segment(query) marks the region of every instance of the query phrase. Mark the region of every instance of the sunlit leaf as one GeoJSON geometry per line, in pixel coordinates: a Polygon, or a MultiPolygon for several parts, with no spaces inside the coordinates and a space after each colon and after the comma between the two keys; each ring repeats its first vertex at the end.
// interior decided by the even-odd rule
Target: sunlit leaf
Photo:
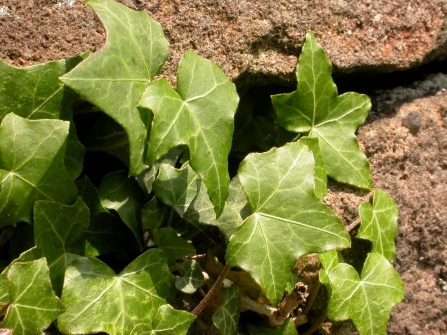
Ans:
{"type": "Polygon", "coordinates": [[[118,171],[105,176],[98,190],[102,206],[110,210],[115,210],[123,221],[133,232],[141,248],[142,248],[142,240],[141,217],[140,212],[142,207],[146,201],[146,198],[138,183],[133,179],[127,177],[127,173],[124,171],[118,171]]]}
{"type": "Polygon", "coordinates": [[[314,156],[315,162],[315,194],[319,199],[323,200],[327,193],[327,177],[326,172],[324,167],[323,156],[322,156],[319,144],[319,138],[303,137],[298,140],[303,144],[307,145],[312,152],[314,156]]]}
{"type": "Polygon", "coordinates": [[[315,252],[319,253],[333,249],[349,247],[350,243],[349,235],[345,231],[341,222],[336,216],[315,194],[315,166],[313,154],[308,147],[298,141],[262,154],[250,154],[240,165],[238,175],[253,212],[234,232],[227,250],[226,259],[227,263],[233,266],[238,266],[248,271],[261,286],[269,299],[274,305],[281,299],[291,271],[298,257],[315,252]]]}
{"type": "Polygon", "coordinates": [[[58,318],[58,327],[61,332],[69,334],[89,334],[103,331],[111,335],[127,335],[140,323],[152,323],[159,307],[164,304],[173,300],[175,293],[173,278],[168,268],[163,251],[151,249],[141,255],[124,269],[120,274],[116,275],[107,265],[96,259],[85,258],[73,261],[66,270],[62,301],[67,307],[67,311],[58,318]]]}
{"type": "Polygon", "coordinates": [[[164,252],[169,264],[171,264],[178,259],[186,256],[195,254],[195,248],[189,243],[177,235],[174,229],[170,227],[166,227],[153,232],[153,238],[156,245],[164,252]]]}
{"type": "Polygon", "coordinates": [[[58,317],[65,309],[62,303],[55,295],[52,289],[49,276],[49,271],[45,257],[41,259],[31,262],[13,264],[8,271],[8,275],[10,302],[5,318],[0,324],[0,328],[9,328],[13,330],[11,335],[39,335],[58,317]]]}
{"type": "MultiPolygon", "coordinates": [[[[76,94],[71,90],[59,81],[59,77],[71,70],[81,61],[89,56],[91,52],[87,52],[81,55],[71,58],[23,68],[17,68],[0,60],[0,121],[9,113],[12,112],[21,117],[34,120],[41,119],[59,119],[67,121],[72,121],[72,106],[76,98],[76,94]]],[[[84,150],[76,134],[76,130],[73,123],[71,123],[69,133],[65,157],[65,167],[73,180],[77,178],[82,170],[84,150]]]]}
{"type": "Polygon", "coordinates": [[[397,232],[397,228],[398,210],[395,201],[383,191],[376,188],[373,199],[373,204],[367,203],[362,203],[359,208],[359,212],[361,220],[361,225],[356,237],[369,240],[372,242],[372,252],[376,252],[381,254],[387,258],[390,262],[393,260],[395,253],[395,240],[397,232]]]}
{"type": "Polygon", "coordinates": [[[152,78],[159,70],[168,56],[168,44],[160,25],[144,12],[135,12],[112,0],[91,0],[87,2],[95,11],[104,25],[107,33],[107,41],[105,47],[87,59],[69,73],[61,77],[62,82],[70,87],[87,100],[101,109],[125,129],[129,138],[130,158],[130,174],[137,175],[145,169],[144,156],[146,143],[147,127],[141,117],[137,105],[138,100],[152,78]]]}
{"type": "Polygon", "coordinates": [[[68,134],[69,122],[57,120],[27,120],[11,113],[5,116],[0,127],[0,168],[9,172],[3,174],[2,186],[0,194],[0,227],[14,224],[20,221],[31,223],[32,208],[36,200],[47,200],[67,204],[74,203],[77,197],[77,191],[74,183],[64,167],[64,159],[66,143],[68,134]]]}
{"type": "Polygon", "coordinates": [[[320,270],[319,275],[319,281],[324,285],[325,285],[330,297],[332,293],[332,291],[329,280],[328,273],[330,271],[337,265],[344,262],[343,257],[339,251],[335,250],[332,250],[318,255],[318,258],[322,265],[323,269],[320,270]]]}
{"type": "Polygon", "coordinates": [[[294,93],[272,96],[272,102],[277,115],[277,123],[289,131],[308,134],[309,137],[319,138],[325,168],[328,175],[338,181],[366,189],[371,189],[372,181],[368,162],[365,156],[361,153],[355,134],[356,129],[364,122],[371,106],[370,99],[365,95],[354,93],[348,93],[338,96],[337,89],[331,77],[332,68],[322,48],[316,41],[311,32],[308,32],[296,69],[298,88],[294,93]]]}
{"type": "Polygon", "coordinates": [[[186,51],[180,63],[177,74],[177,93],[164,78],[151,83],[142,96],[140,103],[143,108],[148,108],[155,114],[148,149],[148,157],[149,163],[154,162],[166,154],[170,149],[183,145],[188,145],[190,153],[190,165],[205,183],[217,216],[221,215],[229,190],[228,159],[233,131],[233,120],[239,99],[234,84],[230,82],[221,69],[211,62],[198,56],[191,51],[186,51]]]}
{"type": "Polygon", "coordinates": [[[162,305],[158,310],[153,322],[152,326],[145,324],[140,324],[136,326],[133,330],[130,335],[186,335],[190,326],[195,319],[195,316],[187,312],[173,309],[170,305],[162,305]]]}
{"type": "Polygon", "coordinates": [[[332,287],[332,294],[328,308],[328,314],[329,318],[335,321],[339,321],[351,319],[360,335],[384,335],[392,307],[401,301],[404,296],[404,286],[398,274],[385,257],[377,253],[370,253],[366,260],[360,277],[353,267],[345,263],[341,263],[328,272],[328,276],[332,287]]]}
{"type": "Polygon", "coordinates": [[[240,290],[238,286],[235,285],[228,289],[222,289],[222,296],[221,303],[218,310],[212,317],[214,325],[220,330],[221,334],[230,335],[234,335],[237,331],[241,309],[241,301],[240,290]]]}
{"type": "Polygon", "coordinates": [[[159,173],[153,185],[153,189],[156,196],[166,204],[174,208],[179,215],[183,215],[188,208],[191,202],[197,196],[197,182],[198,176],[190,166],[189,164],[184,165],[181,169],[177,169],[168,164],[161,164],[159,167],[159,173]]]}

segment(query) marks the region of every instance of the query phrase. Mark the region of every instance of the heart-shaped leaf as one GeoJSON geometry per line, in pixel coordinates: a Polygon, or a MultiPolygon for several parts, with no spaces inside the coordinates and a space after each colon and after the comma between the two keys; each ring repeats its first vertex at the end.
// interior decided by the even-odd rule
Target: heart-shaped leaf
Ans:
{"type": "Polygon", "coordinates": [[[328,314],[329,318],[335,321],[339,321],[351,319],[360,335],[380,335],[385,334],[388,321],[392,307],[401,301],[404,296],[404,286],[398,274],[385,257],[377,253],[370,253],[366,260],[360,277],[353,267],[345,263],[341,263],[327,273],[332,289],[332,294],[328,308],[328,314]]]}
{"type": "Polygon", "coordinates": [[[182,145],[188,145],[190,153],[190,165],[205,183],[211,200],[214,206],[217,217],[222,213],[229,190],[228,157],[231,146],[231,140],[233,132],[233,120],[239,100],[235,86],[215,64],[198,56],[190,51],[186,51],[180,62],[177,74],[177,82],[178,92],[171,88],[167,81],[163,79],[152,82],[144,93],[140,101],[140,106],[152,110],[154,117],[148,150],[148,159],[150,164],[167,154],[169,150],[182,145]]]}
{"type": "Polygon", "coordinates": [[[173,309],[170,305],[162,305],[158,310],[153,322],[152,326],[145,324],[140,324],[136,326],[133,330],[130,335],[186,335],[190,326],[195,319],[195,316],[187,312],[173,309]]]}
{"type": "Polygon", "coordinates": [[[0,327],[12,329],[12,335],[39,335],[58,317],[65,309],[59,298],[56,297],[52,289],[49,276],[49,270],[45,258],[40,259],[32,262],[20,263],[15,263],[9,268],[8,275],[10,301],[5,318],[0,324],[0,327]]]}
{"type": "MultiPolygon", "coordinates": [[[[89,56],[91,52],[87,52],[79,56],[65,60],[53,61],[48,63],[22,68],[17,68],[0,60],[0,121],[8,113],[13,112],[21,117],[35,120],[40,119],[59,119],[67,121],[72,121],[72,106],[76,99],[76,95],[73,91],[66,87],[59,81],[59,77],[65,74],[73,68],[81,61],[89,56]]],[[[77,178],[82,170],[84,152],[84,148],[79,141],[74,124],[71,122],[70,127],[65,158],[65,166],[73,180],[77,178]]]]}
{"type": "Polygon", "coordinates": [[[354,93],[348,93],[338,96],[337,89],[331,77],[332,67],[320,45],[316,41],[311,32],[308,32],[296,69],[298,88],[294,93],[272,96],[272,102],[277,115],[276,122],[287,130],[299,133],[306,133],[310,137],[319,137],[325,168],[328,175],[338,181],[366,189],[371,189],[372,183],[368,161],[361,152],[355,134],[356,129],[365,121],[371,106],[370,99],[365,95],[354,93]]]}
{"type": "Polygon", "coordinates": [[[178,269],[179,273],[180,273],[180,277],[176,278],[175,285],[178,290],[188,294],[192,294],[193,293],[204,284],[204,278],[200,267],[196,260],[191,260],[193,261],[188,261],[181,263],[178,269]]]}
{"type": "Polygon", "coordinates": [[[174,282],[162,251],[153,249],[147,251],[131,263],[117,276],[107,265],[96,259],[83,258],[74,261],[67,267],[62,297],[62,301],[67,307],[67,311],[58,318],[58,327],[61,332],[69,334],[89,334],[103,331],[111,335],[127,335],[140,323],[152,323],[159,307],[164,304],[173,300],[175,293],[174,282]]]}
{"type": "Polygon", "coordinates": [[[398,211],[395,201],[383,191],[376,188],[373,199],[373,204],[367,203],[362,203],[359,208],[359,212],[361,220],[361,226],[356,237],[359,238],[366,239],[372,241],[372,252],[376,252],[381,254],[387,258],[390,262],[393,260],[395,253],[395,240],[397,232],[397,227],[398,211]]]}
{"type": "Polygon", "coordinates": [[[222,294],[221,302],[219,308],[212,318],[214,325],[219,329],[221,334],[227,334],[231,335],[235,334],[238,328],[239,318],[241,310],[241,297],[240,290],[238,286],[235,285],[230,288],[221,290],[222,294]]]}
{"type": "Polygon", "coordinates": [[[253,212],[234,232],[227,250],[226,259],[227,263],[233,266],[239,266],[248,271],[264,290],[265,294],[273,304],[278,303],[282,296],[291,272],[298,257],[315,252],[319,253],[338,248],[344,248],[350,246],[350,239],[341,222],[331,210],[315,196],[315,169],[314,156],[307,146],[299,142],[294,142],[262,154],[250,154],[240,165],[238,175],[253,212]]]}
{"type": "Polygon", "coordinates": [[[137,105],[138,100],[154,75],[158,72],[168,56],[168,43],[164,36],[162,27],[144,12],[135,12],[112,0],[89,0],[88,3],[95,11],[104,25],[107,33],[107,41],[105,47],[87,59],[69,73],[61,77],[62,82],[80,94],[84,98],[98,107],[111,117],[126,130],[129,139],[130,155],[130,175],[137,175],[145,169],[144,156],[146,143],[147,127],[141,117],[137,105]]]}
{"type": "Polygon", "coordinates": [[[102,206],[110,210],[115,210],[123,221],[133,232],[141,248],[143,241],[141,225],[141,217],[140,212],[142,207],[146,201],[145,195],[137,182],[132,178],[128,178],[126,171],[118,171],[105,176],[98,190],[102,206]]]}
{"type": "Polygon", "coordinates": [[[0,196],[0,227],[14,224],[20,221],[31,223],[32,209],[36,200],[47,200],[67,204],[75,203],[77,196],[76,186],[65,169],[64,164],[65,147],[69,129],[69,122],[57,120],[27,120],[11,113],[5,116],[0,127],[0,168],[8,172],[3,173],[2,186],[0,196]]]}
{"type": "Polygon", "coordinates": [[[315,161],[315,194],[319,199],[323,200],[327,193],[327,175],[324,166],[323,156],[322,156],[318,138],[302,137],[298,140],[302,143],[308,146],[313,153],[315,161]]]}

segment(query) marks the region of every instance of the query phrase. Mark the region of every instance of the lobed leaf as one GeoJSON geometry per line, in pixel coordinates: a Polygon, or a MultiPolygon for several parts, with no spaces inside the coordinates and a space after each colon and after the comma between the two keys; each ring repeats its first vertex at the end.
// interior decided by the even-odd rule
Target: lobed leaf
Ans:
{"type": "Polygon", "coordinates": [[[188,261],[181,263],[178,269],[180,275],[175,281],[175,285],[178,290],[185,293],[190,294],[196,292],[196,290],[204,285],[204,278],[200,267],[196,260],[191,260],[193,261],[188,261]]]}
{"type": "Polygon", "coordinates": [[[137,108],[138,100],[150,81],[158,72],[168,56],[168,43],[164,36],[162,27],[144,12],[136,12],[112,0],[90,0],[86,2],[94,9],[104,26],[107,33],[107,41],[105,47],[82,63],[67,74],[61,77],[62,82],[77,92],[87,100],[97,106],[124,128],[129,138],[130,160],[130,175],[137,175],[145,169],[144,157],[148,127],[142,119],[137,108]]]}
{"type": "Polygon", "coordinates": [[[168,268],[163,252],[159,250],[152,249],[147,251],[132,262],[117,276],[107,265],[96,259],[83,258],[73,261],[68,267],[66,272],[62,298],[63,303],[67,306],[67,311],[58,318],[58,327],[61,332],[71,334],[82,334],[95,333],[103,331],[111,335],[128,335],[140,323],[152,323],[159,307],[173,300],[175,293],[173,278],[168,268]]]}
{"type": "Polygon", "coordinates": [[[315,164],[315,194],[319,199],[323,200],[327,193],[327,175],[324,166],[323,156],[321,152],[319,142],[320,142],[318,138],[302,137],[298,140],[303,144],[307,145],[312,152],[314,156],[315,164]]]}
{"type": "Polygon", "coordinates": [[[226,334],[231,335],[236,334],[238,327],[239,320],[241,309],[241,295],[239,287],[234,284],[231,288],[227,289],[221,289],[222,297],[220,305],[218,310],[212,317],[213,322],[215,326],[219,329],[221,334],[226,334]]]}
{"type": "Polygon", "coordinates": [[[190,326],[193,322],[195,320],[195,316],[187,312],[173,309],[170,305],[163,305],[159,307],[159,308],[153,322],[152,327],[147,324],[140,324],[136,326],[133,330],[130,335],[186,335],[190,326]]]}
{"type": "Polygon", "coordinates": [[[150,201],[143,206],[141,210],[141,214],[142,226],[143,230],[148,230],[148,229],[153,231],[161,227],[168,218],[169,213],[172,209],[168,206],[162,202],[156,197],[153,197],[150,201]]]}
{"type": "Polygon", "coordinates": [[[289,94],[283,94],[272,96],[272,102],[277,115],[277,123],[289,131],[308,134],[309,137],[319,138],[325,168],[329,176],[340,182],[366,189],[372,189],[372,180],[368,162],[366,158],[361,152],[355,134],[356,129],[365,121],[371,106],[370,100],[367,96],[351,92],[338,96],[337,89],[331,77],[332,67],[320,45],[316,41],[311,32],[308,32],[296,69],[296,74],[298,82],[298,90],[289,94]]]}
{"type": "Polygon", "coordinates": [[[20,334],[25,335],[40,335],[65,309],[59,298],[56,297],[52,289],[49,276],[49,271],[45,258],[40,259],[32,262],[20,263],[15,263],[9,268],[8,275],[10,302],[5,318],[0,324],[0,327],[12,329],[12,335],[16,335],[20,334]]]}
{"type": "Polygon", "coordinates": [[[0,228],[8,225],[12,225],[20,221],[31,223],[31,216],[34,203],[39,200],[47,200],[65,204],[74,203],[77,197],[77,191],[74,183],[64,167],[64,159],[66,143],[68,134],[69,122],[57,120],[27,120],[11,113],[5,116],[0,127],[0,169],[4,170],[0,195],[0,228]]]}
{"type": "Polygon", "coordinates": [[[155,230],[153,233],[153,238],[156,245],[164,252],[167,259],[169,265],[173,263],[178,259],[184,257],[195,254],[195,250],[194,246],[178,236],[176,232],[172,227],[166,227],[161,229],[155,230]]]}
{"type": "Polygon", "coordinates": [[[372,243],[372,252],[376,252],[381,254],[391,262],[393,260],[395,253],[395,240],[397,232],[397,228],[398,210],[395,201],[383,191],[376,188],[373,199],[373,204],[367,203],[360,204],[359,211],[361,221],[361,225],[356,238],[369,239],[372,243]]]}
{"type": "Polygon", "coordinates": [[[8,64],[0,59],[0,121],[9,113],[13,112],[17,115],[31,120],[44,119],[59,119],[67,121],[71,121],[70,126],[65,157],[65,167],[73,180],[77,178],[82,171],[83,165],[84,148],[80,142],[77,136],[75,127],[72,121],[72,108],[77,96],[73,91],[66,87],[59,81],[59,77],[71,70],[81,61],[89,56],[89,51],[81,55],[71,58],[23,68],[18,68],[8,64]]]}
{"type": "Polygon", "coordinates": [[[140,107],[151,109],[154,115],[147,156],[150,164],[164,156],[169,150],[182,145],[188,145],[190,153],[190,165],[205,183],[210,198],[214,206],[217,218],[222,213],[229,190],[228,164],[227,160],[231,145],[231,140],[233,132],[233,119],[239,100],[234,83],[230,82],[221,69],[211,62],[198,56],[190,51],[186,51],[180,62],[177,74],[177,82],[178,92],[171,88],[167,81],[163,79],[155,81],[148,86],[140,101],[140,107]]]}
{"type": "Polygon", "coordinates": [[[331,284],[332,293],[328,308],[328,314],[329,318],[335,321],[339,321],[351,319],[360,335],[380,335],[385,334],[388,321],[392,307],[401,301],[404,296],[404,286],[398,274],[385,257],[377,253],[369,253],[360,277],[353,267],[345,263],[340,263],[328,272],[328,276],[331,284]]]}
{"type": "Polygon", "coordinates": [[[248,271],[264,290],[265,294],[273,304],[279,303],[291,271],[298,257],[315,252],[320,253],[328,250],[347,247],[351,244],[349,236],[345,231],[341,222],[331,210],[315,196],[315,167],[313,153],[301,142],[294,142],[262,154],[250,154],[240,165],[238,175],[253,212],[234,232],[227,249],[226,260],[228,264],[240,267],[248,271]]]}

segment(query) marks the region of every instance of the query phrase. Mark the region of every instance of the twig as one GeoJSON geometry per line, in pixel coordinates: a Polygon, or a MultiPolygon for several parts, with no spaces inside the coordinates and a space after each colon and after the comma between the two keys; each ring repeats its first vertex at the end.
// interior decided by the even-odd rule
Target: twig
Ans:
{"type": "Polygon", "coordinates": [[[314,332],[319,329],[325,320],[327,316],[327,311],[324,311],[323,313],[316,321],[312,326],[312,327],[303,333],[302,335],[310,335],[314,332]]]}
{"type": "Polygon", "coordinates": [[[241,298],[241,302],[242,306],[250,310],[260,314],[268,316],[269,318],[273,316],[277,311],[277,309],[272,307],[269,305],[259,303],[256,301],[245,295],[244,294],[241,298]]]}
{"type": "Polygon", "coordinates": [[[209,302],[211,299],[216,293],[220,287],[222,283],[226,277],[231,268],[231,266],[227,264],[226,264],[223,269],[221,273],[216,281],[202,301],[197,306],[192,312],[193,315],[198,316],[203,310],[209,302]]]}
{"type": "Polygon", "coordinates": [[[348,232],[348,233],[356,227],[360,222],[360,218],[357,218],[356,220],[346,227],[345,228],[346,232],[348,232]]]}
{"type": "Polygon", "coordinates": [[[295,286],[291,293],[286,296],[278,306],[277,311],[274,317],[269,319],[271,326],[276,327],[281,326],[289,317],[291,312],[297,308],[301,304],[305,302],[308,295],[307,290],[307,286],[300,282],[295,285],[295,286]]]}

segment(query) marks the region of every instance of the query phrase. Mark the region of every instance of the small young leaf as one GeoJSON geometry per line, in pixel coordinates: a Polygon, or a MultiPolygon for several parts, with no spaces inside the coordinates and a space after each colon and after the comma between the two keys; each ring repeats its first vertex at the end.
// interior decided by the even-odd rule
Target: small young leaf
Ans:
{"type": "Polygon", "coordinates": [[[105,47],[87,59],[69,73],[61,77],[62,82],[77,92],[83,97],[98,107],[111,117],[125,129],[129,138],[130,156],[130,175],[137,175],[143,171],[145,167],[143,155],[145,151],[147,128],[140,115],[137,105],[138,100],[152,78],[159,70],[167,58],[168,54],[168,43],[164,36],[162,27],[144,12],[135,12],[112,0],[89,0],[88,3],[95,11],[104,25],[107,33],[107,41],[105,47]]]}
{"type": "Polygon", "coordinates": [[[372,182],[368,161],[361,152],[354,132],[365,120],[371,106],[370,100],[367,96],[354,93],[348,93],[338,96],[337,89],[331,77],[332,67],[320,45],[316,41],[311,32],[308,32],[296,69],[298,88],[294,93],[272,96],[272,102],[277,115],[277,123],[291,132],[308,133],[308,137],[315,137],[319,138],[325,168],[329,176],[340,182],[371,190],[372,182]]]}
{"type": "Polygon", "coordinates": [[[60,296],[62,289],[64,273],[67,266],[71,261],[80,257],[70,252],[70,246],[76,243],[89,225],[89,210],[82,198],[78,198],[77,202],[72,206],[62,205],[57,203],[45,201],[39,201],[35,203],[34,210],[34,233],[36,245],[49,264],[51,282],[56,293],[60,296]]]}
{"type": "Polygon", "coordinates": [[[10,302],[5,319],[0,323],[0,327],[12,329],[12,335],[24,334],[31,335],[40,335],[51,323],[54,320],[64,311],[64,307],[61,302],[55,295],[52,289],[49,276],[49,271],[45,257],[41,259],[31,262],[13,264],[9,269],[8,274],[10,302]]]}
{"type": "Polygon", "coordinates": [[[233,132],[233,119],[239,100],[235,86],[215,64],[198,56],[191,51],[187,51],[180,62],[177,74],[177,82],[178,92],[172,89],[165,79],[158,80],[151,83],[145,91],[140,101],[140,106],[152,110],[154,117],[148,149],[148,159],[151,164],[166,154],[169,150],[182,145],[188,145],[190,153],[190,165],[205,183],[211,200],[214,206],[217,217],[222,213],[229,189],[228,156],[231,146],[231,140],[233,132]]]}
{"type": "Polygon", "coordinates": [[[153,190],[156,196],[166,204],[174,208],[179,215],[183,215],[188,208],[191,202],[197,196],[197,182],[198,176],[190,166],[189,164],[184,165],[181,169],[177,169],[168,164],[161,164],[159,167],[159,173],[153,185],[153,190]]]}
{"type": "Polygon", "coordinates": [[[164,252],[167,259],[169,265],[173,263],[178,259],[190,255],[195,254],[195,248],[191,244],[187,242],[177,235],[174,229],[170,227],[166,227],[153,232],[153,236],[155,244],[164,252]]]}
{"type": "Polygon", "coordinates": [[[226,334],[231,335],[237,334],[236,333],[238,326],[241,309],[241,301],[240,290],[238,286],[234,285],[230,288],[221,290],[222,294],[222,298],[221,303],[218,310],[212,317],[214,325],[219,329],[221,334],[226,335],[226,334]]]}
{"type": "Polygon", "coordinates": [[[174,282],[162,251],[151,249],[140,256],[125,268],[120,274],[116,275],[107,265],[96,259],[83,258],[74,261],[67,267],[62,297],[62,301],[67,307],[67,311],[58,318],[58,327],[61,332],[69,334],[89,334],[103,331],[111,335],[127,335],[140,323],[152,323],[159,307],[167,302],[171,302],[175,296],[174,282]]]}
{"type": "Polygon", "coordinates": [[[204,278],[200,267],[196,260],[191,260],[193,261],[182,262],[178,270],[181,276],[175,279],[175,285],[178,290],[188,294],[192,294],[199,288],[204,285],[204,278]]]}
{"type": "Polygon", "coordinates": [[[81,236],[76,244],[70,247],[71,252],[89,257],[95,257],[99,255],[116,252],[117,250],[129,248],[135,244],[136,240],[131,230],[116,216],[111,213],[102,206],[97,189],[90,181],[87,176],[85,176],[77,181],[76,185],[81,196],[90,210],[90,223],[88,227],[81,236]]]}
{"type": "Polygon", "coordinates": [[[401,301],[404,296],[404,286],[398,274],[385,257],[377,253],[369,253],[362,270],[361,279],[353,267],[345,263],[339,264],[327,273],[332,287],[332,294],[328,308],[328,314],[329,318],[335,321],[339,321],[351,319],[360,335],[380,335],[385,334],[388,321],[392,307],[401,301]]]}
{"type": "Polygon", "coordinates": [[[193,322],[195,320],[195,316],[187,312],[173,309],[170,305],[163,305],[159,307],[159,308],[153,322],[152,327],[147,324],[140,324],[136,326],[133,330],[130,335],[186,335],[190,326],[193,322]]]}
{"type": "MultiPolygon", "coordinates": [[[[76,99],[76,95],[73,91],[66,87],[59,81],[59,77],[71,70],[81,61],[89,56],[91,52],[87,52],[83,54],[69,59],[56,61],[24,68],[17,68],[0,60],[0,121],[7,113],[12,112],[21,117],[34,120],[41,119],[59,119],[67,121],[72,121],[72,106],[76,99]]],[[[71,122],[70,127],[65,158],[65,167],[74,181],[82,171],[84,148],[79,141],[73,122],[71,122]]]]}
{"type": "Polygon", "coordinates": [[[322,284],[326,286],[326,288],[329,292],[329,297],[332,291],[330,285],[329,277],[328,276],[328,272],[330,271],[337,265],[344,262],[343,257],[339,251],[335,250],[331,250],[329,251],[318,255],[318,258],[322,265],[323,269],[320,270],[319,275],[319,280],[322,284]]]}
{"type": "Polygon", "coordinates": [[[345,231],[341,222],[331,210],[315,196],[315,167],[313,153],[301,142],[294,142],[261,154],[250,154],[240,165],[238,175],[245,193],[254,213],[245,220],[234,232],[227,250],[226,259],[228,264],[246,269],[261,286],[272,303],[278,303],[282,296],[291,271],[298,257],[314,252],[320,253],[332,249],[349,247],[350,243],[349,235],[345,231]]]}
{"type": "Polygon", "coordinates": [[[146,198],[138,183],[134,179],[128,178],[126,171],[118,171],[105,176],[98,190],[102,206],[110,210],[115,210],[123,221],[133,232],[141,248],[143,247],[143,240],[141,226],[141,219],[140,212],[143,205],[146,202],[146,198]]]}
{"type": "Polygon", "coordinates": [[[395,254],[395,240],[397,232],[397,226],[398,212],[396,204],[393,199],[380,189],[376,189],[374,194],[372,207],[370,203],[364,203],[360,205],[359,210],[361,221],[361,226],[356,237],[359,238],[366,239],[372,241],[372,252],[376,252],[381,254],[386,257],[391,263],[395,254]]]}
{"type": "Polygon", "coordinates": [[[277,328],[265,328],[249,325],[247,325],[250,335],[298,335],[298,333],[292,320],[293,319],[288,319],[281,327],[277,328]]]}
{"type": "Polygon", "coordinates": [[[235,228],[241,224],[246,217],[247,217],[252,213],[246,197],[239,180],[236,176],[230,182],[230,188],[229,195],[225,203],[225,207],[220,217],[216,219],[212,203],[209,199],[206,189],[202,183],[199,183],[199,190],[196,198],[192,201],[190,206],[187,211],[183,216],[186,221],[194,223],[214,225],[218,227],[224,238],[227,244],[235,228]]]}
{"type": "Polygon", "coordinates": [[[57,120],[27,120],[11,113],[5,116],[0,127],[0,168],[9,172],[3,174],[2,187],[0,195],[0,228],[8,225],[12,225],[20,221],[31,223],[32,209],[36,200],[47,200],[67,204],[74,203],[77,197],[77,191],[74,183],[64,167],[64,158],[69,122],[57,120]]]}

